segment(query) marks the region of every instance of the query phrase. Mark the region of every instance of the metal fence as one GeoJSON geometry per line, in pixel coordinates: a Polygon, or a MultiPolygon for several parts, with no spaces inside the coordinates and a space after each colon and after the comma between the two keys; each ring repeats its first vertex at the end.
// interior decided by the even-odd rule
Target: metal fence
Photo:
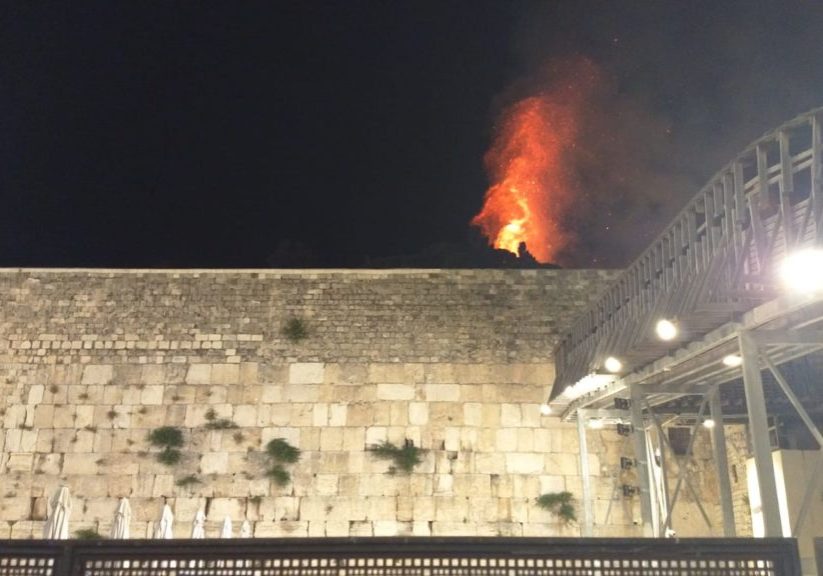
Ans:
{"type": "Polygon", "coordinates": [[[306,539],[67,541],[0,541],[0,576],[418,576],[640,576],[800,576],[800,566],[796,541],[792,539],[679,539],[444,538],[310,538],[306,539]]]}

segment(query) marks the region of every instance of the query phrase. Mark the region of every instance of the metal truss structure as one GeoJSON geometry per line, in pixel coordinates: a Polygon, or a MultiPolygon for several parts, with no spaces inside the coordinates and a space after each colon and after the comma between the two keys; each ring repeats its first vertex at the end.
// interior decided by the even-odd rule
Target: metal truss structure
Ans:
{"type": "MultiPolygon", "coordinates": [[[[579,423],[584,499],[588,499],[584,425],[597,411],[610,410],[618,398],[622,401],[622,414],[607,414],[610,421],[631,422],[640,489],[642,520],[648,534],[661,535],[671,528],[671,511],[683,490],[694,490],[683,472],[672,482],[665,478],[665,512],[654,518],[648,470],[650,435],[656,436],[658,447],[667,444],[663,414],[689,421],[695,427],[710,416],[714,423],[712,443],[718,468],[725,536],[735,535],[723,424],[724,416],[747,422],[758,476],[766,536],[783,536],[769,438],[769,419],[792,410],[823,450],[823,438],[808,410],[821,408],[808,401],[815,394],[807,375],[823,374],[823,294],[791,294],[780,286],[776,271],[786,255],[798,250],[823,246],[823,108],[802,115],[757,140],[713,177],[670,224],[572,327],[555,351],[557,375],[549,400],[553,410],[579,423]],[[675,339],[666,343],[655,337],[654,325],[661,318],[671,319],[681,329],[675,339]],[[616,374],[607,374],[604,364],[607,357],[620,358],[624,368],[616,374]],[[810,368],[802,378],[791,378],[800,362],[810,368]],[[729,355],[737,356],[737,366],[722,362],[729,355]]],[[[591,534],[591,514],[585,512],[582,532],[591,534]]],[[[805,520],[803,512],[791,530],[796,535],[805,520]]],[[[803,501],[808,504],[814,489],[811,482],[803,501]]],[[[823,469],[822,457],[815,470],[815,479],[823,469]]]]}

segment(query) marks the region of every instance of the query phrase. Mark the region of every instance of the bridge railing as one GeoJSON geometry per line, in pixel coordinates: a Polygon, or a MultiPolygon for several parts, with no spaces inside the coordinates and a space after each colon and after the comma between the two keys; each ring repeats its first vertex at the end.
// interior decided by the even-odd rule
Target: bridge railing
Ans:
{"type": "Polygon", "coordinates": [[[506,538],[487,538],[361,538],[209,540],[41,541],[0,541],[0,576],[414,576],[526,576],[695,576],[800,576],[797,542],[792,539],[732,539],[506,538]]]}
{"type": "Polygon", "coordinates": [[[795,119],[759,139],[713,177],[647,249],[619,277],[601,298],[575,322],[555,351],[557,374],[551,397],[557,397],[568,386],[600,368],[606,355],[620,356],[629,368],[638,368],[666,353],[666,346],[652,338],[654,322],[661,317],[678,318],[690,335],[701,335],[729,321],[733,314],[748,310],[774,295],[774,265],[788,249],[819,243],[823,237],[823,164],[821,129],[822,109],[816,109],[795,119]]]}

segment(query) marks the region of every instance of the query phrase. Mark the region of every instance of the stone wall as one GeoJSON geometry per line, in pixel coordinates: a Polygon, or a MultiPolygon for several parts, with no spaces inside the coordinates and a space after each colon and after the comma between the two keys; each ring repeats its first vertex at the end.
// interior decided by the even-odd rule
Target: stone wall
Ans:
{"type": "MultiPolygon", "coordinates": [[[[196,510],[207,509],[207,535],[216,536],[224,517],[251,522],[256,536],[426,535],[558,535],[578,532],[533,504],[541,492],[580,491],[576,426],[538,413],[553,380],[552,349],[567,326],[613,277],[610,272],[543,270],[263,271],[1,270],[0,275],[0,402],[4,432],[0,437],[0,537],[26,538],[40,535],[47,497],[63,482],[74,494],[72,531],[88,526],[106,534],[119,497],[129,496],[133,508],[132,535],[148,536],[165,500],[176,511],[176,536],[187,537],[196,510]],[[303,451],[299,462],[290,467],[291,481],[282,488],[266,477],[265,444],[273,438],[284,438],[303,451]],[[398,445],[407,439],[426,451],[411,475],[388,474],[389,465],[367,449],[385,439],[398,445]],[[159,462],[147,434],[161,426],[177,426],[184,434],[183,460],[170,467],[159,462]],[[282,332],[292,317],[305,325],[309,337],[296,343],[282,332]],[[210,429],[217,420],[237,428],[210,429]]],[[[630,534],[637,505],[615,496],[622,439],[607,430],[589,434],[599,535],[630,534]]]]}

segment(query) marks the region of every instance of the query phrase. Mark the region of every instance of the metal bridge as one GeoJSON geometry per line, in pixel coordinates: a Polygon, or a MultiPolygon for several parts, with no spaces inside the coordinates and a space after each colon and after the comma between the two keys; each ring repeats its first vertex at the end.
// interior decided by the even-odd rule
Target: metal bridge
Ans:
{"type": "MultiPolygon", "coordinates": [[[[680,476],[668,507],[653,521],[648,469],[648,434],[663,431],[658,413],[677,411],[696,427],[710,414],[716,425],[713,441],[719,473],[725,535],[735,535],[723,431],[723,411],[748,422],[760,489],[766,536],[784,535],[779,514],[769,436],[770,417],[791,410],[808,428],[817,445],[823,448],[823,438],[807,409],[816,392],[807,376],[821,374],[823,341],[823,295],[816,293],[792,294],[779,280],[777,269],[788,255],[823,244],[823,107],[800,116],[758,139],[715,175],[644,252],[625,271],[567,333],[555,351],[557,374],[548,404],[567,420],[577,419],[585,457],[585,421],[631,422],[638,473],[643,521],[648,533],[659,534],[671,525],[671,512],[684,479],[680,476]],[[674,339],[666,342],[655,335],[655,325],[661,319],[671,320],[680,331],[674,339]],[[623,364],[610,374],[605,363],[610,356],[623,364]]],[[[585,458],[581,458],[585,504],[588,479],[585,458]]],[[[590,505],[584,512],[584,522],[590,534],[592,519],[590,505]]],[[[803,500],[807,505],[814,489],[811,481],[803,500]]],[[[804,512],[792,530],[797,534],[805,519],[804,512]]],[[[814,476],[823,469],[819,461],[814,476]]]]}

